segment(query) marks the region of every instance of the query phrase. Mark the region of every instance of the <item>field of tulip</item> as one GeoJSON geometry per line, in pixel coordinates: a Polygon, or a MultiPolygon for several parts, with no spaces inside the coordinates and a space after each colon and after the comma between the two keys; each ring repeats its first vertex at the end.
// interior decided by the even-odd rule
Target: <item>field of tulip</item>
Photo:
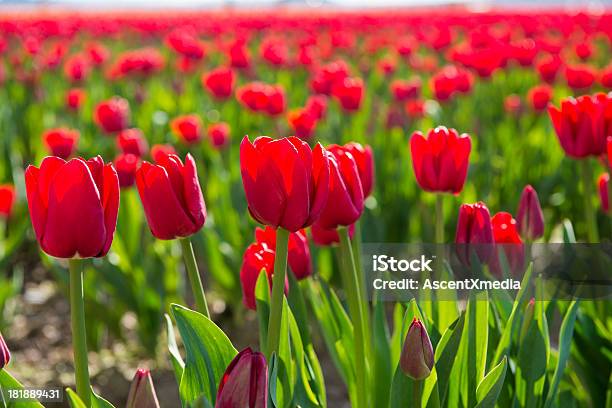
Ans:
{"type": "Polygon", "coordinates": [[[460,7],[360,11],[313,9],[93,12],[0,9],[0,408],[72,407],[359,408],[377,407],[612,407],[612,190],[608,184],[612,161],[612,26],[612,14],[554,10],[471,12],[460,7]],[[466,274],[488,282],[515,281],[510,290],[449,288],[442,293],[420,287],[395,301],[371,285],[372,247],[433,244],[433,270],[450,284],[466,274]],[[597,255],[570,273],[597,277],[598,294],[549,295],[548,288],[577,280],[545,273],[532,261],[538,249],[554,244],[589,248],[597,255]]]}

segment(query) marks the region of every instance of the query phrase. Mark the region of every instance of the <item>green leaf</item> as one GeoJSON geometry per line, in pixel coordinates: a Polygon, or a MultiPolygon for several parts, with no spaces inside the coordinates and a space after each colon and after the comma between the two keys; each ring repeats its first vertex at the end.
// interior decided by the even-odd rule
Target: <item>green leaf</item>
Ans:
{"type": "Polygon", "coordinates": [[[0,369],[0,402],[7,408],[43,408],[43,405],[36,401],[8,401],[7,389],[24,389],[23,385],[13,377],[4,369],[0,369]]]}
{"type": "Polygon", "coordinates": [[[374,383],[374,405],[378,407],[384,407],[388,406],[389,400],[389,393],[392,379],[391,356],[391,352],[389,346],[389,332],[383,303],[378,301],[374,304],[373,319],[374,352],[373,367],[374,375],[373,379],[374,383]]]}
{"type": "Polygon", "coordinates": [[[504,356],[501,363],[500,363],[487,374],[480,383],[476,391],[476,396],[478,403],[475,407],[479,408],[494,407],[503,385],[507,368],[507,357],[504,356]]]}
{"type": "Polygon", "coordinates": [[[72,408],[87,408],[85,404],[80,398],[72,389],[68,388],[66,390],[66,394],[71,407],[72,408]]]}
{"type": "Polygon", "coordinates": [[[438,390],[441,405],[443,406],[447,398],[449,381],[453,366],[456,360],[461,339],[465,320],[465,315],[463,312],[450,326],[444,333],[435,350],[435,364],[438,380],[438,390]]]}
{"type": "Polygon", "coordinates": [[[91,391],[92,401],[92,408],[114,408],[114,406],[109,402],[95,393],[95,392],[92,387],[91,391]]]}
{"type": "Polygon", "coordinates": [[[255,290],[256,308],[259,326],[259,335],[260,349],[265,351],[267,346],[267,335],[270,311],[270,291],[269,280],[265,269],[262,269],[257,280],[255,290]]]}
{"type": "Polygon", "coordinates": [[[467,370],[465,378],[467,385],[467,406],[473,406],[476,400],[476,389],[478,384],[485,375],[488,340],[488,320],[489,304],[487,290],[476,294],[471,294],[466,311],[466,319],[464,331],[464,335],[465,347],[463,356],[466,362],[467,370]]]}
{"type": "Polygon", "coordinates": [[[180,385],[181,380],[184,370],[185,364],[180,353],[177,345],[176,340],[174,329],[171,318],[168,314],[164,315],[166,321],[167,331],[168,350],[170,354],[170,357],[174,372],[175,378],[177,382],[177,385],[180,385]]]}
{"type": "Polygon", "coordinates": [[[223,331],[204,315],[173,303],[171,309],[186,350],[185,366],[179,389],[179,394],[186,405],[198,399],[202,394],[210,401],[214,403],[219,382],[228,365],[238,353],[223,331]]]}

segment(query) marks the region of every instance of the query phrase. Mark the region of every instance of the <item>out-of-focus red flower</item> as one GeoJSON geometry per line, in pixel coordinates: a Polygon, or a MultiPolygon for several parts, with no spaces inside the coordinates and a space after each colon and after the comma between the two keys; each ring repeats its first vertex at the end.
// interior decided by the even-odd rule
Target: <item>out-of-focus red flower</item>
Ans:
{"type": "Polygon", "coordinates": [[[483,202],[479,202],[474,204],[462,204],[460,208],[455,241],[457,245],[457,254],[460,261],[465,265],[471,265],[471,259],[472,253],[475,253],[481,263],[487,263],[493,252],[492,244],[494,243],[494,239],[489,210],[483,202]]]}
{"type": "Polygon", "coordinates": [[[216,99],[225,99],[231,97],[235,81],[235,76],[234,72],[231,68],[219,67],[207,73],[202,74],[202,84],[216,99]]]}
{"type": "Polygon", "coordinates": [[[600,81],[603,87],[604,87],[608,89],[612,89],[612,64],[610,65],[609,65],[601,71],[600,77],[600,81]]]}
{"type": "Polygon", "coordinates": [[[107,74],[110,79],[117,79],[130,76],[134,76],[138,78],[147,77],[163,68],[165,62],[163,57],[157,49],[150,47],[127,51],[121,54],[110,68],[107,74]]]}
{"type": "Polygon", "coordinates": [[[194,60],[200,60],[204,58],[205,52],[204,44],[199,40],[195,34],[184,28],[178,28],[170,32],[166,37],[166,42],[170,48],[179,54],[187,58],[194,60]]]}
{"type": "Polygon", "coordinates": [[[305,104],[305,109],[311,112],[316,119],[319,120],[325,117],[327,110],[327,100],[326,96],[322,95],[310,95],[305,104]]]}
{"type": "Polygon", "coordinates": [[[387,56],[379,60],[378,65],[379,70],[381,71],[383,75],[388,76],[392,75],[395,71],[397,66],[397,62],[396,59],[390,56],[387,56]]]}
{"type": "Polygon", "coordinates": [[[84,90],[80,88],[72,88],[67,92],[66,97],[66,106],[70,109],[74,111],[79,110],[83,103],[85,99],[86,94],[84,90]]]}
{"type": "Polygon", "coordinates": [[[252,144],[246,135],[240,145],[240,164],[243,183],[250,213],[260,223],[274,227],[279,227],[294,232],[311,225],[320,215],[326,203],[329,192],[330,163],[325,151],[319,143],[311,150],[307,143],[296,137],[292,137],[275,140],[268,137],[258,137],[252,144]]]}
{"type": "Polygon", "coordinates": [[[590,156],[599,156],[605,152],[607,135],[611,134],[612,128],[612,99],[604,94],[597,94],[592,96],[586,95],[575,98],[566,98],[561,101],[561,107],[549,106],[548,111],[560,143],[567,155],[573,158],[578,159],[590,156]]]}
{"type": "Polygon", "coordinates": [[[405,58],[409,57],[418,46],[418,45],[414,39],[410,37],[403,37],[398,40],[396,47],[398,54],[405,58]]]}
{"type": "Polygon", "coordinates": [[[60,157],[65,160],[69,158],[75,150],[80,134],[77,130],[66,128],[53,128],[55,129],[50,129],[44,132],[42,136],[43,142],[47,148],[48,151],[54,156],[60,157]]]}
{"type": "Polygon", "coordinates": [[[232,408],[236,407],[251,408],[267,408],[268,390],[268,367],[264,355],[259,352],[253,352],[250,348],[246,348],[236,355],[227,368],[221,379],[217,393],[215,408],[232,408]]]}
{"type": "Polygon", "coordinates": [[[536,68],[540,76],[543,81],[549,83],[553,83],[562,65],[562,60],[556,55],[549,54],[538,61],[536,68]]]}
{"type": "Polygon", "coordinates": [[[7,218],[11,215],[16,198],[16,194],[14,186],[9,184],[0,184],[0,217],[7,218]]]}
{"type": "Polygon", "coordinates": [[[158,162],[162,161],[164,156],[171,154],[176,154],[176,151],[172,145],[166,144],[157,144],[152,146],[150,153],[152,158],[154,162],[158,162]]]}
{"type": "Polygon", "coordinates": [[[374,171],[375,173],[374,159],[372,149],[369,145],[363,146],[356,142],[349,142],[343,146],[333,145],[328,148],[328,150],[335,154],[336,150],[342,150],[351,154],[356,163],[362,187],[364,198],[367,198],[372,192],[375,176],[374,171]]]}
{"type": "Polygon", "coordinates": [[[535,190],[531,185],[527,185],[523,190],[520,198],[517,216],[517,226],[520,233],[526,240],[530,241],[542,237],[544,234],[544,218],[537,192],[535,190]]]}
{"type": "MultiPolygon", "coordinates": [[[[288,264],[295,277],[299,280],[306,278],[312,274],[312,262],[307,238],[304,230],[290,233],[288,247],[288,264]]],[[[265,243],[269,247],[275,251],[276,245],[276,230],[269,226],[264,229],[260,228],[256,228],[255,233],[256,241],[261,244],[265,243]]]]}
{"type": "Polygon", "coordinates": [[[135,181],[136,172],[140,165],[140,160],[139,156],[132,154],[129,153],[125,154],[121,154],[116,157],[114,161],[114,164],[118,175],[120,187],[125,188],[130,187],[134,185],[135,181]]]}
{"type": "Polygon", "coordinates": [[[230,139],[230,127],[228,123],[222,122],[217,122],[219,123],[212,124],[208,127],[207,132],[208,137],[211,143],[214,147],[219,148],[225,147],[228,143],[230,139]]]}
{"type": "Polygon", "coordinates": [[[309,139],[312,135],[317,123],[316,118],[311,111],[305,108],[299,108],[293,110],[288,113],[287,118],[288,122],[294,133],[298,137],[302,139],[309,139]]]}
{"type": "Polygon", "coordinates": [[[95,66],[99,66],[103,64],[109,59],[110,53],[105,46],[98,42],[89,42],[86,47],[86,52],[89,58],[90,63],[95,66]]]}
{"type": "Polygon", "coordinates": [[[541,112],[545,110],[552,98],[553,94],[553,89],[549,85],[545,84],[541,84],[533,87],[528,92],[527,97],[533,110],[537,112],[541,112]]]}
{"type": "Polygon", "coordinates": [[[509,94],[504,100],[504,108],[507,113],[513,115],[519,115],[521,111],[522,107],[522,102],[520,96],[515,94],[509,94]]]}
{"type": "Polygon", "coordinates": [[[363,81],[359,78],[346,77],[343,81],[336,83],[333,87],[332,92],[333,96],[337,99],[345,111],[351,112],[359,110],[363,98],[364,88],[363,81]]]}
{"type": "Polygon", "coordinates": [[[609,184],[610,177],[608,173],[602,173],[598,179],[598,187],[601,205],[603,212],[608,213],[610,212],[609,191],[609,184]]]}
{"type": "Polygon", "coordinates": [[[591,43],[587,40],[587,41],[582,42],[575,45],[574,49],[575,55],[583,61],[589,60],[588,59],[592,56],[593,52],[593,47],[591,43]]]}
{"type": "Polygon", "coordinates": [[[270,64],[274,66],[281,66],[286,64],[288,59],[288,51],[286,43],[282,39],[278,38],[266,38],[261,42],[260,49],[260,54],[262,58],[270,64]]]}
{"type": "Polygon", "coordinates": [[[343,82],[345,78],[347,78],[349,74],[348,67],[345,61],[341,60],[337,60],[327,64],[315,71],[310,84],[314,92],[320,94],[331,95],[334,87],[337,83],[343,82]]]}
{"type": "Polygon", "coordinates": [[[514,276],[518,276],[523,270],[525,263],[525,256],[524,247],[520,236],[518,232],[516,221],[509,212],[499,212],[492,217],[491,222],[494,240],[496,244],[497,256],[493,256],[489,265],[493,274],[498,277],[503,277],[503,272],[501,256],[505,256],[508,265],[514,276]]]}
{"type": "Polygon", "coordinates": [[[187,144],[193,144],[197,143],[201,140],[203,133],[203,125],[200,116],[196,114],[190,114],[188,115],[183,115],[176,118],[171,121],[170,125],[173,132],[180,140],[187,144]]]}
{"type": "Polygon", "coordinates": [[[391,83],[390,88],[395,100],[399,102],[418,97],[421,89],[421,81],[419,77],[415,77],[409,80],[395,80],[391,83]]]}
{"type": "Polygon", "coordinates": [[[587,65],[574,65],[572,66],[567,66],[565,69],[565,76],[567,85],[575,91],[585,90],[591,87],[595,81],[596,77],[595,72],[593,68],[587,65]]]}
{"type": "Polygon", "coordinates": [[[94,113],[94,121],[104,132],[110,134],[122,131],[128,127],[130,116],[130,108],[127,100],[117,96],[115,96],[110,99],[99,103],[96,107],[94,113]]]}
{"type": "Polygon", "coordinates": [[[117,137],[117,144],[120,150],[125,154],[132,154],[141,157],[147,153],[148,149],[148,144],[141,130],[137,128],[129,128],[131,129],[126,129],[120,132],[117,137]]]}
{"type": "Polygon", "coordinates": [[[463,188],[467,174],[471,149],[471,140],[468,134],[460,134],[454,129],[448,129],[442,125],[429,131],[427,138],[419,131],[413,133],[410,143],[413,167],[418,184],[423,190],[434,192],[449,192],[458,194],[463,188]]]}
{"type": "Polygon", "coordinates": [[[280,85],[271,85],[259,82],[252,82],[236,90],[236,96],[239,102],[254,112],[262,112],[271,116],[275,116],[283,113],[286,107],[286,102],[284,90],[280,85]]]}
{"type": "Polygon", "coordinates": [[[538,49],[534,40],[529,38],[526,38],[512,44],[511,49],[511,54],[513,59],[518,62],[521,66],[526,67],[532,66],[533,62],[536,57],[538,53],[538,49]]]}
{"type": "MultiPolygon", "coordinates": [[[[271,290],[273,281],[275,250],[266,243],[255,242],[247,247],[243,256],[243,260],[240,273],[240,278],[243,296],[243,302],[246,307],[252,310],[256,310],[255,290],[257,280],[263,268],[268,276],[269,285],[271,290]]],[[[288,293],[288,281],[286,276],[284,292],[288,293]]]]}
{"type": "Polygon", "coordinates": [[[425,102],[421,99],[411,100],[407,101],[404,107],[405,112],[407,116],[411,119],[415,120],[424,117],[425,113],[425,102]]]}
{"type": "Polygon", "coordinates": [[[206,208],[198,178],[195,161],[191,155],[187,154],[184,165],[178,156],[171,154],[158,156],[160,160],[154,164],[144,161],[136,173],[136,182],[147,220],[152,233],[157,239],[167,240],[190,236],[199,231],[204,224],[206,217],[206,208]]]}
{"type": "MultiPolygon", "coordinates": [[[[336,228],[326,228],[322,227],[318,221],[311,226],[311,236],[313,241],[316,245],[323,246],[328,246],[336,244],[340,242],[340,239],[336,228]]],[[[348,228],[349,238],[353,238],[355,230],[355,225],[351,224],[348,228]]]]}
{"type": "Polygon", "coordinates": [[[42,161],[40,168],[29,166],[25,173],[25,179],[29,210],[36,237],[43,251],[52,256],[59,258],[68,258],[79,257],[84,258],[105,256],[110,248],[116,226],[119,202],[119,185],[117,173],[111,164],[105,164],[100,156],[86,161],[78,157],[67,162],[58,157],[50,156],[42,161]]]}
{"type": "Polygon", "coordinates": [[[90,68],[90,64],[89,60],[85,55],[81,53],[77,53],[69,57],[66,61],[64,65],[64,73],[67,79],[74,83],[77,83],[85,80],[89,74],[90,68]]]}
{"type": "Polygon", "coordinates": [[[47,51],[42,59],[43,61],[43,65],[49,69],[54,69],[59,66],[63,58],[68,50],[67,44],[61,41],[52,45],[50,49],[47,51]]]}
{"type": "Polygon", "coordinates": [[[432,76],[430,82],[430,86],[436,99],[442,102],[449,100],[456,92],[466,93],[470,91],[472,86],[472,78],[468,73],[453,66],[447,66],[432,76]]]}
{"type": "Polygon", "coordinates": [[[298,53],[297,60],[301,65],[305,66],[309,66],[313,64],[314,60],[314,52],[313,47],[309,46],[300,46],[299,49],[298,53]]]}
{"type": "Polygon", "coordinates": [[[227,51],[231,66],[235,68],[241,69],[245,69],[250,67],[250,56],[246,44],[246,39],[242,38],[238,38],[231,43],[227,51]]]}

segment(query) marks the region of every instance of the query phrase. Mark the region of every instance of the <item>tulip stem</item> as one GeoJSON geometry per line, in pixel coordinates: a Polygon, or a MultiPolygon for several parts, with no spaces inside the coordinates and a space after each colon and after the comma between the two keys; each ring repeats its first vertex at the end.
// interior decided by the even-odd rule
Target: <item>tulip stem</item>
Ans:
{"type": "Polygon", "coordinates": [[[346,294],[349,311],[353,323],[354,331],[355,359],[357,400],[354,406],[357,408],[363,408],[367,407],[367,397],[366,393],[367,387],[367,369],[365,351],[365,338],[363,308],[358,285],[358,275],[354,260],[348,231],[346,227],[338,227],[338,233],[340,240],[340,246],[342,265],[341,269],[343,284],[346,294]]]}
{"type": "Polygon", "coordinates": [[[435,244],[444,244],[444,229],[443,200],[444,198],[441,192],[436,195],[436,205],[435,209],[436,211],[435,234],[435,244]]]}
{"type": "Polygon", "coordinates": [[[422,381],[420,380],[413,380],[413,408],[420,408],[422,405],[422,381]]]}
{"type": "Polygon", "coordinates": [[[189,238],[180,239],[185,264],[193,295],[195,299],[196,307],[197,311],[205,315],[210,320],[210,315],[201,278],[198,269],[192,244],[189,238]]]}
{"type": "Polygon", "coordinates": [[[274,267],[270,313],[267,336],[268,340],[267,349],[267,353],[269,360],[273,353],[278,354],[279,349],[280,333],[282,317],[283,301],[287,263],[288,251],[289,231],[279,227],[276,231],[276,242],[274,267]]]}
{"type": "Polygon", "coordinates": [[[78,395],[88,408],[91,406],[91,388],[88,367],[88,356],[86,336],[85,316],[84,307],[83,274],[82,260],[78,259],[70,259],[69,264],[71,324],[75,371],[76,389],[78,395]]]}
{"type": "Polygon", "coordinates": [[[593,204],[593,188],[592,190],[593,179],[589,159],[584,159],[580,160],[581,172],[582,177],[583,191],[585,210],[585,219],[587,226],[587,235],[589,243],[598,243],[599,241],[598,230],[596,220],[596,213],[593,204]]]}

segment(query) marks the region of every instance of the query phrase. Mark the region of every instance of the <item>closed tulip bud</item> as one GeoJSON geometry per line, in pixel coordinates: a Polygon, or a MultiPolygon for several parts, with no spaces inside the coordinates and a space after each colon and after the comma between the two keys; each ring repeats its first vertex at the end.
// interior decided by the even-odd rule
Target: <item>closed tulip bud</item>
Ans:
{"type": "Polygon", "coordinates": [[[517,216],[517,226],[521,236],[529,241],[542,237],[544,234],[544,216],[542,211],[537,193],[531,185],[527,185],[523,190],[520,198],[517,216]]]}
{"type": "Polygon", "coordinates": [[[154,387],[150,371],[145,369],[138,369],[130,386],[126,408],[159,408],[159,404],[154,387]]]}
{"type": "Polygon", "coordinates": [[[291,111],[288,113],[287,118],[289,124],[295,135],[301,139],[307,140],[313,136],[312,133],[317,125],[317,120],[313,114],[308,109],[304,108],[300,108],[291,111]]]}
{"type": "MultiPolygon", "coordinates": [[[[317,245],[322,246],[328,246],[336,244],[340,242],[338,231],[334,228],[330,229],[322,227],[319,222],[315,222],[311,228],[311,234],[313,242],[317,245]]],[[[354,234],[355,229],[355,225],[351,224],[348,228],[349,237],[352,239],[354,234]]]]}
{"type": "Polygon", "coordinates": [[[567,66],[565,70],[565,76],[567,85],[575,91],[582,91],[586,90],[592,86],[595,81],[596,77],[595,71],[591,66],[587,65],[576,65],[572,66],[567,66]]]}
{"type": "Polygon", "coordinates": [[[311,225],[320,215],[327,201],[329,190],[329,161],[325,151],[319,143],[311,150],[310,146],[296,137],[292,137],[275,140],[268,137],[258,137],[252,144],[246,135],[240,145],[240,164],[243,184],[250,213],[260,223],[274,227],[281,227],[289,231],[294,232],[311,225]]]}
{"type": "Polygon", "coordinates": [[[226,99],[231,97],[235,81],[235,73],[231,68],[219,67],[207,73],[203,74],[201,79],[204,87],[217,99],[226,99]]]}
{"type": "MultiPolygon", "coordinates": [[[[302,230],[290,234],[288,245],[288,263],[292,272],[299,281],[306,278],[312,274],[312,262],[307,238],[304,231],[302,230]]],[[[256,228],[255,234],[257,243],[267,244],[269,248],[275,251],[276,245],[276,230],[268,226],[264,229],[256,228]]]]}
{"type": "Polygon", "coordinates": [[[57,157],[46,157],[39,168],[30,165],[25,172],[25,179],[30,216],[37,239],[44,252],[58,258],[79,258],[102,257],[107,253],[111,245],[116,225],[119,201],[119,185],[117,173],[111,164],[105,165],[101,156],[86,161],[80,158],[73,159],[67,162],[57,157]]]}
{"type": "Polygon", "coordinates": [[[373,153],[371,147],[367,145],[365,146],[355,142],[350,142],[343,146],[342,149],[350,153],[353,157],[356,163],[362,187],[364,198],[367,198],[372,192],[375,176],[375,170],[373,153]]]}
{"type": "Polygon", "coordinates": [[[363,81],[359,78],[353,78],[347,77],[336,83],[333,87],[332,92],[333,96],[337,99],[343,109],[348,112],[353,112],[359,110],[363,98],[364,90],[364,86],[363,81]]]}
{"type": "Polygon", "coordinates": [[[440,126],[429,131],[426,139],[421,132],[415,132],[410,139],[410,144],[413,167],[418,184],[422,189],[432,192],[448,192],[456,194],[460,193],[463,188],[466,179],[471,149],[471,140],[468,134],[460,134],[455,130],[440,126]]]}
{"type": "Polygon", "coordinates": [[[42,137],[43,141],[49,152],[53,155],[63,159],[67,159],[71,156],[75,149],[80,136],[79,132],[76,130],[65,128],[57,128],[55,129],[51,129],[44,132],[42,137]]]}
{"type": "Polygon", "coordinates": [[[259,352],[253,352],[250,348],[246,348],[236,355],[227,368],[221,379],[218,390],[216,399],[215,408],[266,408],[268,400],[268,367],[264,355],[259,352]]]}
{"type": "Polygon", "coordinates": [[[542,84],[534,87],[529,90],[527,98],[530,102],[531,106],[534,111],[538,112],[545,111],[553,95],[553,90],[550,86],[546,84],[542,84]]]}
{"type": "Polygon", "coordinates": [[[199,142],[202,137],[202,120],[197,114],[191,114],[180,116],[172,120],[171,124],[171,128],[174,134],[182,141],[187,144],[194,144],[199,142]]]}
{"type": "Polygon", "coordinates": [[[609,173],[604,173],[600,175],[598,181],[599,193],[602,209],[606,213],[610,212],[609,193],[609,173]]]}
{"type": "Polygon", "coordinates": [[[0,217],[7,218],[11,215],[16,198],[16,194],[14,186],[8,184],[0,185],[0,217]]]}
{"type": "Polygon", "coordinates": [[[330,165],[329,198],[318,221],[323,228],[331,229],[340,226],[348,226],[356,222],[362,214],[364,207],[364,196],[360,178],[356,163],[351,153],[344,150],[339,146],[331,145],[327,153],[330,165]]]}
{"type": "Polygon", "coordinates": [[[460,261],[465,265],[471,265],[471,255],[474,251],[481,262],[486,263],[489,259],[493,251],[492,245],[494,241],[490,214],[488,209],[484,203],[479,202],[474,204],[462,204],[460,208],[456,234],[457,254],[460,261]]]}
{"type": "Polygon", "coordinates": [[[230,139],[230,127],[227,123],[223,122],[219,122],[211,125],[208,128],[207,133],[210,143],[216,148],[220,148],[225,147],[228,143],[230,139]]]}
{"type": "Polygon", "coordinates": [[[403,346],[400,358],[400,367],[404,374],[415,380],[423,380],[429,376],[434,365],[434,354],[432,345],[426,329],[420,320],[415,317],[412,322],[408,330],[403,346]]]}
{"type": "Polygon", "coordinates": [[[101,102],[96,106],[94,114],[94,120],[99,127],[106,133],[115,133],[123,130],[128,127],[130,115],[130,109],[128,101],[123,98],[116,96],[108,100],[101,102]]]}
{"type": "Polygon", "coordinates": [[[123,188],[127,188],[133,186],[135,182],[135,177],[137,169],[140,165],[140,161],[139,157],[133,154],[121,154],[115,159],[114,164],[118,175],[120,187],[123,188]]]}
{"type": "Polygon", "coordinates": [[[6,343],[0,332],[0,370],[1,370],[9,363],[11,355],[6,343]]]}
{"type": "Polygon", "coordinates": [[[140,157],[144,156],[148,150],[148,144],[141,130],[136,128],[132,128],[130,129],[126,129],[120,132],[117,138],[117,144],[121,151],[125,154],[131,154],[140,157]]]}
{"type": "Polygon", "coordinates": [[[499,212],[492,217],[491,221],[494,240],[496,244],[500,244],[498,248],[497,256],[493,256],[489,265],[492,271],[497,277],[501,277],[503,271],[501,265],[502,250],[510,270],[514,276],[519,276],[523,271],[525,260],[525,255],[523,243],[517,229],[517,223],[510,213],[504,212],[499,212]]]}
{"type": "Polygon", "coordinates": [[[82,105],[85,99],[86,94],[84,90],[79,88],[72,88],[67,92],[66,97],[66,105],[70,110],[77,111],[82,105]]]}
{"type": "Polygon", "coordinates": [[[171,154],[176,154],[176,151],[172,145],[166,144],[157,144],[152,146],[150,153],[152,158],[154,162],[158,162],[162,160],[164,156],[171,154]]]}
{"type": "Polygon", "coordinates": [[[150,230],[156,238],[166,240],[187,237],[192,235],[199,231],[204,224],[206,217],[206,208],[198,178],[195,161],[191,155],[187,154],[184,165],[179,157],[173,154],[159,156],[159,160],[154,164],[144,161],[136,173],[136,182],[150,230]]]}

